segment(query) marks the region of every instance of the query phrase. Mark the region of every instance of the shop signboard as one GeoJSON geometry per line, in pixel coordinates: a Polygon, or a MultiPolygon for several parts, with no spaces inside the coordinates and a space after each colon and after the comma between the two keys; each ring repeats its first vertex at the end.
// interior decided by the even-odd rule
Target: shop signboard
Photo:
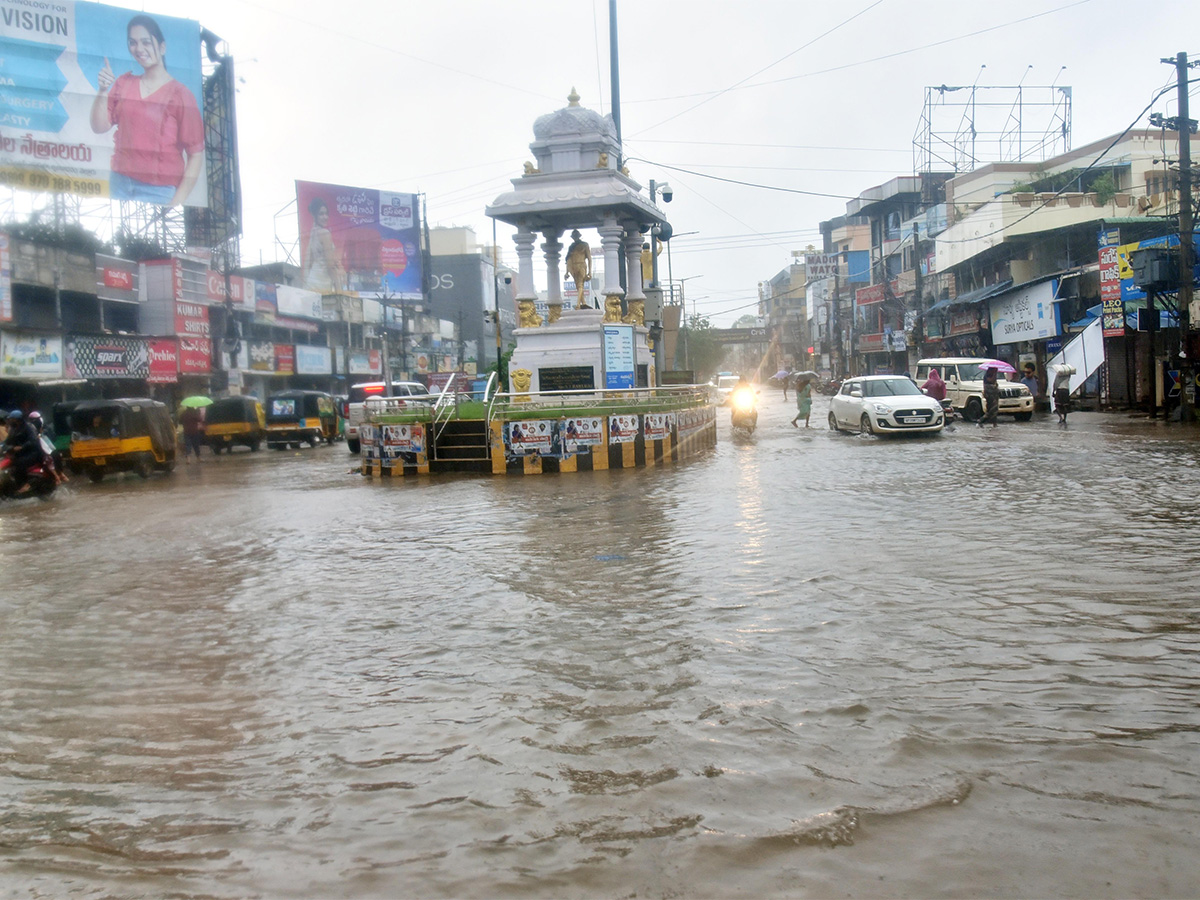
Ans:
{"type": "Polygon", "coordinates": [[[351,350],[349,354],[349,361],[348,370],[350,375],[380,375],[382,371],[381,350],[351,350]]]}
{"type": "Polygon", "coordinates": [[[893,281],[890,285],[880,283],[857,289],[855,293],[856,305],[863,306],[882,303],[887,299],[889,286],[893,294],[897,293],[898,283],[893,281]]]}
{"type": "Polygon", "coordinates": [[[955,336],[978,332],[979,330],[980,316],[977,308],[970,308],[952,312],[948,317],[948,330],[950,336],[955,336]]]}
{"type": "Polygon", "coordinates": [[[988,300],[993,341],[996,345],[1041,340],[1055,335],[1059,332],[1056,299],[1058,279],[1050,279],[1018,290],[1010,291],[988,300]]]}
{"type": "Polygon", "coordinates": [[[45,337],[6,331],[0,334],[0,376],[34,380],[48,380],[61,378],[63,371],[63,348],[61,337],[45,337]]]}
{"type": "Polygon", "coordinates": [[[276,297],[276,307],[278,315],[319,320],[323,320],[321,293],[285,285],[276,285],[275,289],[276,297]]]}
{"type": "Polygon", "coordinates": [[[171,353],[176,340],[171,338],[147,338],[127,336],[113,336],[69,335],[65,340],[63,356],[63,374],[65,378],[101,380],[112,379],[139,379],[166,383],[177,381],[176,366],[171,363],[171,353]]]}
{"type": "Polygon", "coordinates": [[[258,341],[248,342],[248,367],[252,372],[267,373],[275,373],[275,346],[272,342],[258,341]]]}
{"type": "Polygon", "coordinates": [[[328,347],[297,344],[295,348],[295,364],[296,374],[305,375],[323,375],[332,374],[331,354],[328,347]]]}
{"type": "Polygon", "coordinates": [[[181,374],[202,375],[211,373],[212,343],[210,333],[209,310],[206,305],[175,300],[175,332],[179,339],[179,364],[181,374]]]}
{"type": "Polygon", "coordinates": [[[291,375],[295,374],[295,359],[294,346],[290,344],[274,344],[275,370],[276,374],[281,375],[291,375]]]}

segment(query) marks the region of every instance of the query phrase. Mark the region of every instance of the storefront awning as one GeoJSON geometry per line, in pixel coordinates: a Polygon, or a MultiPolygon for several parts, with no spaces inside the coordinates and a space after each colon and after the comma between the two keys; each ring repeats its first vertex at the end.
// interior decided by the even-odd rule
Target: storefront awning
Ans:
{"type": "Polygon", "coordinates": [[[1009,279],[993,285],[989,285],[960,294],[953,298],[942,300],[936,303],[927,310],[926,314],[942,310],[950,307],[975,305],[1010,288],[1014,282],[1009,279]]]}

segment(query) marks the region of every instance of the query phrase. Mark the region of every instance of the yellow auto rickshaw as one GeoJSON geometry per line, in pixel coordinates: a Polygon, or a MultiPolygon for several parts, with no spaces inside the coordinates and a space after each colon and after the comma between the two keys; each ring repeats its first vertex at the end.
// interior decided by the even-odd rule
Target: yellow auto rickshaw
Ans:
{"type": "Polygon", "coordinates": [[[223,450],[230,452],[236,443],[245,446],[256,452],[267,435],[265,412],[256,398],[249,396],[231,396],[216,400],[205,408],[205,431],[206,441],[216,455],[223,450]]]}
{"type": "Polygon", "coordinates": [[[301,390],[292,390],[269,395],[266,406],[267,444],[271,449],[284,449],[289,446],[298,447],[302,441],[314,447],[323,440],[330,444],[338,438],[338,417],[333,397],[325,392],[301,390]]]}
{"type": "Polygon", "coordinates": [[[69,414],[71,433],[69,464],[73,472],[86,475],[94,482],[100,482],[108,472],[132,471],[146,479],[155,470],[170,472],[176,464],[176,438],[174,425],[167,407],[162,403],[148,398],[123,398],[119,399],[80,402],[69,414]]]}

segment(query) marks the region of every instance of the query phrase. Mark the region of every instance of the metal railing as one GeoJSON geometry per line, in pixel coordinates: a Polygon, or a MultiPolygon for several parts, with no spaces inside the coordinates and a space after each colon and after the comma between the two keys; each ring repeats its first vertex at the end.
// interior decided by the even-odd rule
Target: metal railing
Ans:
{"type": "Polygon", "coordinates": [[[435,433],[433,444],[436,445],[436,440],[440,437],[451,417],[457,413],[459,398],[455,383],[459,373],[453,373],[443,387],[440,395],[433,408],[432,423],[432,428],[435,433]]]}
{"type": "Polygon", "coordinates": [[[497,393],[486,408],[486,420],[489,427],[501,410],[507,419],[518,413],[520,418],[529,418],[531,413],[562,411],[568,409],[583,409],[603,412],[626,413],[633,406],[646,405],[653,401],[660,401],[664,412],[707,404],[714,401],[711,385],[682,385],[614,390],[575,390],[538,392],[524,391],[497,393]]]}

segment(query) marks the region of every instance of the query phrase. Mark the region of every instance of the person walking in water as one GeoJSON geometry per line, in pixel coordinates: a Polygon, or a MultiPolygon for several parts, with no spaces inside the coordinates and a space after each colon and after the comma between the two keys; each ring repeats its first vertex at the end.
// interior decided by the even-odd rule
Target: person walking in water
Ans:
{"type": "Polygon", "coordinates": [[[802,418],[805,423],[805,428],[809,427],[812,405],[812,388],[813,382],[810,378],[797,382],[794,389],[797,408],[797,416],[790,421],[793,426],[798,428],[798,421],[802,418]]]}
{"type": "Polygon", "coordinates": [[[993,427],[997,426],[999,403],[998,367],[994,366],[989,366],[983,380],[983,395],[985,406],[985,413],[979,424],[982,428],[985,423],[990,421],[993,427]]]}

